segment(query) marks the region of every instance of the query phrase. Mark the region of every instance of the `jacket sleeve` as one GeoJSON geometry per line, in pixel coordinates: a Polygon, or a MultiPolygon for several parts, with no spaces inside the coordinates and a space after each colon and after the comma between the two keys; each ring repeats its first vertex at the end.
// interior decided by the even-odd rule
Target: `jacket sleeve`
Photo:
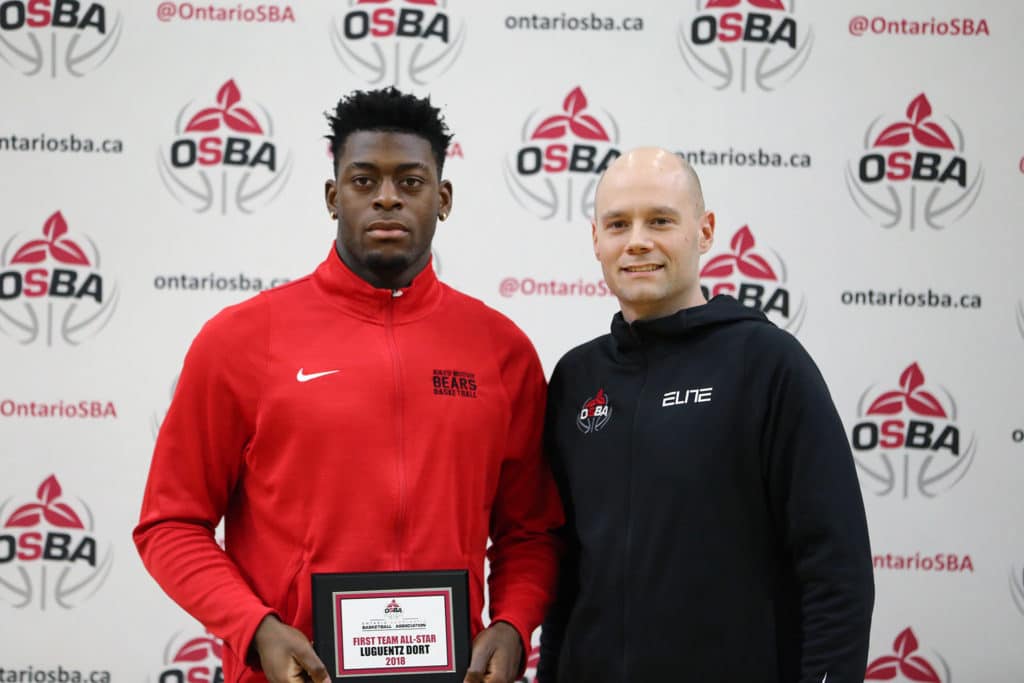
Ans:
{"type": "Polygon", "coordinates": [[[230,307],[206,324],[195,339],[187,355],[172,402],[158,436],[144,496],[139,522],[132,536],[145,566],[165,592],[177,603],[219,637],[236,660],[243,662],[258,624],[271,610],[256,596],[237,567],[216,542],[213,532],[227,509],[242,472],[245,448],[254,431],[256,408],[265,361],[266,333],[262,308],[242,316],[230,307]]]}
{"type": "Polygon", "coordinates": [[[561,506],[548,465],[541,455],[541,436],[545,402],[546,385],[541,365],[532,346],[521,332],[515,329],[521,341],[503,362],[502,373],[510,408],[506,455],[503,461],[490,521],[491,546],[488,550],[490,569],[489,580],[491,621],[506,621],[517,629],[524,647],[524,666],[530,650],[532,632],[540,623],[552,600],[557,576],[560,544],[554,532],[563,522],[561,506]]]}
{"type": "Polygon", "coordinates": [[[762,348],[783,347],[770,371],[769,404],[762,434],[762,452],[768,455],[765,465],[771,510],[777,532],[791,561],[800,596],[799,617],[800,683],[820,683],[826,675],[829,683],[862,683],[865,672],[874,595],[873,571],[864,506],[850,448],[842,424],[822,376],[806,351],[788,334],[772,329],[775,338],[758,345],[762,348]]]}
{"type": "Polygon", "coordinates": [[[559,532],[565,546],[565,553],[561,564],[554,602],[548,612],[543,623],[540,640],[540,654],[537,670],[537,683],[557,683],[561,650],[568,621],[579,592],[579,564],[580,550],[575,528],[574,508],[560,451],[557,447],[554,412],[559,402],[559,372],[556,367],[549,387],[544,436],[544,451],[551,465],[552,472],[564,507],[565,523],[559,532]]]}

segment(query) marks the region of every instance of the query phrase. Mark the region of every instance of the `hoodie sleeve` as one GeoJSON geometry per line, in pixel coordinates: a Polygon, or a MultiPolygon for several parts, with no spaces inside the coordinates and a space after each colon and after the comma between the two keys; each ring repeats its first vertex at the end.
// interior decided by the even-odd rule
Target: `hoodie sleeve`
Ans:
{"type": "Polygon", "coordinates": [[[550,463],[564,509],[565,523],[559,532],[565,547],[564,557],[560,567],[555,599],[544,620],[540,640],[540,654],[537,669],[537,683],[557,683],[561,650],[568,621],[579,592],[579,580],[578,573],[580,550],[576,533],[574,509],[565,471],[555,437],[555,411],[561,400],[560,393],[559,370],[556,366],[549,388],[544,437],[544,451],[550,463]]]}
{"type": "Polygon", "coordinates": [[[773,338],[753,341],[759,351],[752,356],[764,359],[763,350],[776,357],[768,362],[768,409],[761,436],[772,517],[796,577],[800,598],[801,668],[800,683],[820,683],[827,676],[828,683],[862,683],[866,666],[874,592],[872,563],[864,506],[852,456],[842,424],[820,372],[808,354],[793,337],[774,328],[769,328],[773,338]]]}
{"type": "Polygon", "coordinates": [[[540,363],[532,346],[520,330],[514,328],[516,343],[509,346],[506,335],[503,344],[512,348],[502,364],[502,373],[511,409],[506,443],[507,447],[490,520],[490,533],[493,542],[487,553],[490,563],[489,583],[492,621],[506,621],[518,630],[524,649],[523,669],[529,655],[532,632],[540,623],[553,597],[561,546],[553,531],[563,523],[561,507],[548,464],[541,455],[541,436],[545,402],[546,384],[540,363]]]}
{"type": "Polygon", "coordinates": [[[251,640],[260,621],[272,611],[255,594],[239,570],[214,539],[214,531],[228,506],[242,472],[245,448],[254,431],[257,404],[265,363],[266,324],[262,309],[240,311],[241,306],[227,309],[205,325],[189,349],[171,405],[156,442],[139,521],[132,535],[146,569],[171,598],[224,641],[228,655],[244,663],[251,640]]]}

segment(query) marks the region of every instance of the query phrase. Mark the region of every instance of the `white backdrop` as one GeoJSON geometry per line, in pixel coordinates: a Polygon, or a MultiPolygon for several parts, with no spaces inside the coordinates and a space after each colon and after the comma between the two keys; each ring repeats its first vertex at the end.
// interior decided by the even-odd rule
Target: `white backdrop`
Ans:
{"type": "Polygon", "coordinates": [[[200,683],[215,678],[217,643],[163,595],[141,566],[131,541],[154,438],[188,344],[206,318],[262,287],[309,272],[327,252],[334,230],[323,206],[322,189],[330,170],[323,115],[345,91],[396,83],[442,105],[458,143],[445,171],[456,187],[453,216],[439,228],[435,253],[442,279],[512,316],[534,340],[547,372],[568,348],[605,331],[615,309],[591,252],[586,204],[602,160],[632,146],[655,143],[687,154],[700,172],[719,227],[704,279],[709,290],[733,292],[797,335],[819,363],[856,449],[876,563],[877,597],[871,649],[872,679],[998,682],[1024,680],[1024,536],[1019,525],[1023,456],[1024,282],[1020,267],[1024,145],[1019,87],[1024,9],[998,0],[832,3],[791,0],[468,2],[155,3],[119,0],[0,1],[0,163],[4,214],[0,241],[0,681],[141,680],[200,683]]]}

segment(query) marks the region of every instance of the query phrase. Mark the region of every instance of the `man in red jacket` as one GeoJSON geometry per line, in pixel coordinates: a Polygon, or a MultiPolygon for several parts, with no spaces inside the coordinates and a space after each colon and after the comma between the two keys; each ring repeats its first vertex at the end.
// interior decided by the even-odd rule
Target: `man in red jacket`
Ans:
{"type": "Polygon", "coordinates": [[[557,494],[539,449],[545,394],[544,376],[532,344],[512,322],[485,305],[440,283],[431,267],[430,248],[438,217],[444,221],[452,207],[452,185],[441,177],[450,134],[431,102],[387,88],[343,97],[330,119],[335,176],[326,183],[327,210],[337,222],[337,240],[314,273],[222,311],[203,327],[188,352],[174,398],[158,438],[134,541],[147,568],[169,595],[223,640],[225,683],[268,679],[273,683],[331,680],[311,646],[310,573],[421,570],[467,568],[473,642],[469,680],[511,682],[524,659],[523,653],[552,598],[558,561],[558,544],[551,532],[562,520],[557,494]],[[482,626],[484,555],[489,537],[491,626],[482,626]],[[218,547],[212,531],[225,518],[225,549],[218,547]]]}

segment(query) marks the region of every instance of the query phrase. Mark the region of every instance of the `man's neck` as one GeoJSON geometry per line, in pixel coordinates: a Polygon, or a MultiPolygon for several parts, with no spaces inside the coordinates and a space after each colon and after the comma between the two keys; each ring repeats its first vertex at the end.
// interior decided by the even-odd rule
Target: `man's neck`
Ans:
{"type": "Polygon", "coordinates": [[[355,275],[375,288],[396,290],[408,287],[416,276],[424,269],[429,261],[429,253],[426,259],[399,270],[372,269],[363,264],[357,262],[341,250],[336,244],[335,249],[340,259],[355,275]]]}
{"type": "Polygon", "coordinates": [[[626,304],[620,300],[620,307],[624,320],[630,324],[642,320],[649,320],[671,316],[682,310],[699,306],[708,303],[699,287],[695,291],[670,302],[666,301],[654,302],[647,306],[633,306],[626,304]]]}

